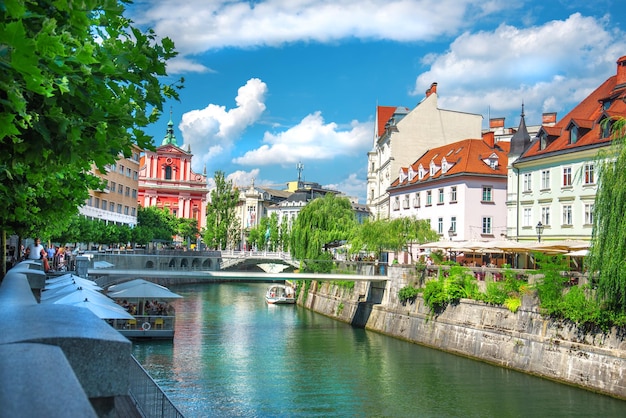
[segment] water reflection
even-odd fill
[[[187,417],[224,416],[338,416],[433,417],[450,416],[477,417],[578,416],[622,416],[626,402],[408,343],[349,326],[295,306],[268,306],[263,299],[266,284],[239,284],[183,285],[172,289],[186,298],[176,301],[177,322],[176,337],[173,342],[146,342],[133,345],[134,354]]]

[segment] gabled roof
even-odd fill
[[[377,106],[377,129],[376,134],[378,138],[383,135],[385,131],[385,127],[390,118],[392,117],[395,111],[396,107],[384,106]]]
[[[411,165],[413,171],[418,172],[419,166],[430,167],[431,162],[440,168],[445,157],[448,167],[445,173],[440,169],[431,176],[430,171],[426,170],[421,180],[417,175],[411,181],[407,178],[401,182],[399,177],[391,184],[390,189],[412,185],[459,175],[478,175],[507,177],[508,154],[510,147],[510,142],[498,142],[492,147],[482,139],[467,139],[429,150]],[[488,160],[495,156],[499,161],[495,168],[491,167]]]
[[[617,74],[610,77],[552,127],[542,126],[537,134],[538,138],[544,133],[549,136],[549,140],[544,149],[540,149],[541,141],[535,140],[531,145],[517,161],[519,162],[525,159],[535,159],[545,155],[596,146],[601,146],[610,142],[611,138],[604,137],[601,122],[605,117],[618,116],[626,117],[626,104],[624,100],[626,96],[626,85],[623,81],[626,76],[625,66],[626,62],[626,57],[622,57],[617,61],[618,65]],[[570,127],[572,123],[582,129],[575,143],[570,143]]]

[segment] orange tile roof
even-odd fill
[[[409,182],[408,176],[402,183],[398,177],[391,185],[390,188],[407,186],[422,183],[430,180],[443,179],[455,175],[478,175],[499,176],[507,178],[508,153],[510,149],[510,142],[499,142],[492,148],[483,139],[466,139],[429,150],[410,166],[415,174],[419,172],[420,163],[426,172],[420,181],[418,174]],[[484,160],[495,154],[498,160],[497,169],[493,169]],[[430,177],[430,166],[432,160],[439,168],[434,175]],[[450,166],[445,174],[441,170],[442,162],[444,158]]]
[[[602,128],[599,122],[603,116],[626,116],[626,104],[623,100],[626,96],[626,85],[616,85],[617,76],[615,75],[609,78],[552,127],[542,126],[538,135],[543,131],[551,138],[544,150],[539,149],[539,141],[535,140],[517,161],[521,161],[530,157],[538,157],[542,155],[589,146],[600,145],[608,142],[611,138],[602,138]],[[573,122],[583,129],[580,133],[576,143],[570,144],[570,132],[566,129]],[[603,109],[602,101],[610,99],[614,100],[608,109]]]
[[[377,138],[383,135],[385,131],[385,127],[387,123],[393,115],[397,107],[385,106],[377,106]]]

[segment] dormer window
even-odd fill
[[[608,110],[611,106],[613,102],[613,100],[611,99],[607,99],[602,102],[602,108],[604,111]]]
[[[541,132],[541,134],[539,136],[539,149],[542,150],[546,148],[547,146],[547,136],[546,132]]]
[[[422,180],[424,177],[426,173],[426,172],[423,166],[422,167],[421,163],[418,169],[418,174],[419,180]]]
[[[609,118],[605,117],[600,121],[601,133],[601,139],[608,138],[610,138],[613,124],[613,120]]]
[[[442,160],[441,171],[442,169],[442,174],[445,174],[447,172],[449,167],[448,166],[447,160],[444,157]]]
[[[575,144],[578,140],[579,131],[577,126],[573,125],[570,130],[570,144]]]
[[[434,176],[437,172],[439,169],[440,168],[436,165],[434,161],[431,161],[430,166],[430,176]]]

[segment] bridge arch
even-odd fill
[[[154,269],[154,262],[151,260],[150,260],[145,263],[145,268],[150,269]]]
[[[201,265],[201,260],[197,258],[194,258],[191,265],[192,269],[198,269]]]
[[[211,259],[205,259],[202,265],[203,269],[210,269],[211,267]]]
[[[176,265],[176,261],[173,257],[172,259],[170,259],[168,266],[170,268],[174,268],[178,267]]]
[[[180,268],[183,269],[188,269],[188,259],[186,258],[182,258],[180,262]]]

